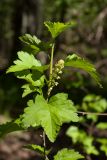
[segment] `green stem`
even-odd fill
[[[55,44],[54,42],[52,45],[51,53],[50,66],[49,79],[49,81],[51,81],[53,69],[53,56],[54,52]],[[45,160],[49,160],[46,154],[46,138],[44,130],[43,133],[43,141],[44,145],[43,143],[44,147],[44,156]],[[47,102],[48,102],[49,96],[49,95],[48,93]],[[48,91],[49,93],[49,85],[48,87]]]
[[[51,54],[50,67],[50,75],[49,73],[50,77],[52,76],[53,66],[53,57],[55,45],[53,42],[52,47]]]
[[[46,142],[45,131],[43,131],[43,140],[44,152],[44,156],[45,160],[48,160],[48,158],[46,154]]]
[[[55,43],[52,44],[51,54],[50,65],[49,78],[48,88],[47,97],[47,102],[49,97],[50,96],[51,90],[51,83],[52,79],[53,67],[53,57],[54,53]]]

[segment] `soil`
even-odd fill
[[[33,134],[28,132],[18,132],[10,134],[9,135],[4,138],[4,139],[0,141],[0,160],[41,160],[40,155],[37,155],[39,154],[35,152],[27,149],[23,147],[26,145],[30,143],[31,144],[35,142],[37,143],[35,144],[41,144],[42,142],[40,135],[39,137],[39,132],[37,135],[33,136]]]

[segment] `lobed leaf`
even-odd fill
[[[75,126],[71,126],[67,131],[67,133],[66,133],[72,140],[74,144],[77,143],[84,145],[83,146],[83,148],[87,154],[91,154],[98,155],[99,153],[95,146],[93,144],[94,138],[93,137],[86,134],[87,133],[82,130],[79,130],[79,128]]]
[[[90,94],[89,94],[85,96],[83,100],[82,107],[85,111],[89,111],[100,112],[105,112],[107,108],[107,100],[98,95]]]
[[[105,138],[98,138],[97,141],[98,142],[101,144],[100,149],[100,150],[104,152],[107,157],[107,139]]]
[[[28,69],[27,72],[25,69],[24,71],[16,72],[16,74],[14,74],[18,77],[16,78],[22,79],[27,81],[25,82],[29,83],[22,86],[22,87],[24,90],[22,97],[24,97],[33,92],[37,92],[41,93],[42,91],[42,87],[44,86],[44,82],[46,78],[45,75],[42,75],[41,72],[33,70],[32,71],[31,73]]]
[[[36,71],[37,72],[32,71],[32,73],[29,71],[21,71],[23,72],[18,72],[14,75],[18,76],[16,77],[20,79],[26,80],[26,82],[30,83],[32,86],[41,87],[44,85],[45,75],[41,75],[41,73]]]
[[[25,110],[22,121],[25,127],[29,127],[31,126],[35,127],[40,126],[44,129],[46,134],[51,142],[54,142],[62,124],[70,122],[70,121],[77,122],[79,118],[78,117],[76,113],[76,110],[71,101],[66,98],[68,98],[67,94],[61,93],[60,93],[50,98],[49,102],[46,101],[43,97],[44,96],[39,95],[35,98],[35,102],[34,103],[31,99],[28,103],[28,107]]]
[[[26,84],[21,87],[22,88],[24,89],[22,96],[22,98],[23,98],[29,94],[33,93],[34,92],[39,92],[39,89],[35,87],[30,84]]]
[[[76,151],[64,148],[65,149],[63,149],[57,153],[58,154],[54,156],[54,160],[77,160],[82,159],[85,157],[83,156],[77,152]]]
[[[80,135],[78,127],[74,126],[70,126],[72,127],[69,127],[66,133],[66,135],[70,137],[71,138],[72,138],[73,143],[77,143],[79,141],[80,137]],[[83,136],[84,133],[80,134]],[[82,137],[81,136],[81,138],[82,138]]]
[[[46,49],[51,48],[51,43],[44,42],[39,39],[35,36],[31,36],[30,34],[26,34],[18,38],[20,39],[20,40],[26,44],[27,44],[27,49],[26,47],[27,52],[29,49],[32,53],[32,51],[35,53],[39,53],[37,52],[48,50]]]
[[[15,121],[7,122],[7,123],[0,125],[0,137],[2,137],[9,133],[16,131],[24,130],[25,128],[21,126],[20,121],[19,123],[19,119],[18,119]]]
[[[107,129],[107,122],[101,122],[96,125],[97,128],[102,130]]]
[[[90,76],[97,82],[100,87],[102,87],[102,84],[101,86],[99,75],[96,70],[93,64],[92,64],[83,58],[82,58],[79,56],[75,54],[74,54],[67,56],[67,57],[65,61],[65,66],[70,66],[76,68],[81,69],[87,72],[87,74],[88,72]]]
[[[36,58],[35,60],[35,57],[32,55],[27,53],[27,52],[20,51],[16,54],[18,54],[18,58],[20,59],[14,61],[14,65],[11,66],[7,71],[7,73],[12,72],[16,72],[25,70],[30,69],[35,69],[41,71],[41,72],[47,69],[49,67],[47,66],[41,66],[40,60],[39,62]]]
[[[45,24],[45,25],[48,29],[51,34],[53,39],[57,37],[60,33],[71,27],[73,27],[77,24],[73,21],[69,22],[64,24],[64,23],[59,22],[55,22],[53,23],[49,21],[43,23]]]

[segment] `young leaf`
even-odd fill
[[[79,130],[78,127],[74,126],[71,126],[67,131],[67,135],[72,138],[73,143],[79,143],[83,145],[83,148],[87,154],[91,154],[98,155],[99,153],[95,146],[93,144],[94,138],[93,137],[86,134],[87,133],[82,130]]]
[[[82,58],[75,54],[73,54],[68,56],[67,57],[65,61],[65,66],[71,66],[72,67],[81,69],[85,71],[90,74],[90,75],[94,80],[95,78],[95,80],[99,85],[101,87],[103,86],[101,85],[99,76],[93,64],[92,64],[83,58]]]
[[[60,33],[71,27],[73,27],[77,24],[73,21],[69,22],[64,24],[65,23],[55,22],[53,23],[49,21],[43,23],[45,24],[45,25],[48,29],[51,34],[53,39],[57,37]]]
[[[18,57],[19,59],[14,61],[14,64],[16,65],[12,65],[7,71],[7,73],[12,72],[16,72],[28,69],[36,69],[42,71],[43,71],[43,70],[48,68],[48,66],[44,66],[46,67],[44,69],[43,66],[42,67],[40,61],[36,60],[34,56],[29,54],[26,52],[21,51],[19,52],[18,53]]]
[[[60,127],[63,123],[67,123],[71,121],[76,122],[77,122],[79,118],[78,117],[76,113],[76,109],[75,108],[70,100],[67,100],[68,96],[66,95],[68,94],[61,93],[57,94],[51,98],[50,99],[48,103],[47,102],[41,95],[37,95],[37,96],[34,103],[31,99],[28,103],[28,107],[25,110],[25,114],[24,112],[22,121],[24,125],[24,126],[28,127],[31,126],[35,127],[38,126],[42,126],[44,129],[48,137],[51,142],[54,142],[58,133],[59,129],[60,131]]]
[[[77,143],[79,141],[80,137],[80,135],[78,127],[74,126],[70,126],[72,127],[69,127],[66,133],[66,135],[70,137],[71,138],[72,138],[73,143]]]
[[[32,79],[32,85],[31,83],[23,85],[24,86],[20,87],[24,89],[22,96],[23,97],[27,96],[29,94],[34,92],[38,92],[38,93],[42,94],[42,86],[43,88],[45,77],[43,76],[45,75],[41,76],[39,80],[33,81]]]
[[[54,160],[77,160],[82,159],[85,157],[83,156],[77,152],[73,150],[68,149],[64,148],[66,149],[63,149],[57,153],[58,154],[54,156]]]
[[[98,95],[90,94],[89,94],[85,96],[83,100],[82,107],[85,111],[89,111],[100,112],[105,112],[107,108],[107,100]]]
[[[100,150],[104,152],[107,157],[107,139],[105,138],[99,138],[98,137],[97,142],[101,143]]]
[[[107,122],[101,122],[96,125],[97,128],[102,130],[107,129]]]
[[[49,43],[43,42],[35,36],[31,36],[30,34],[26,34],[18,38],[20,39],[20,40],[26,44],[27,44],[27,49],[29,50],[33,50],[33,52],[38,53],[38,52],[48,50],[46,49],[51,48],[51,44]]]
[[[24,89],[22,96],[22,98],[23,98],[29,94],[37,91],[37,89],[31,85],[30,84],[26,84],[21,87],[22,88]]]
[[[7,123],[0,125],[0,137],[2,137],[9,133],[16,131],[24,130],[25,128],[20,125],[19,120],[18,118],[16,121],[7,122]]]
[[[14,74],[18,77],[16,78],[27,80],[25,81],[29,83],[22,86],[22,87],[24,90],[22,97],[24,97],[33,92],[39,92],[41,95],[42,91],[42,87],[44,86],[44,82],[46,78],[45,75],[42,75],[41,72],[32,70],[32,74],[28,69],[27,71],[26,70],[18,72],[17,72]]]
[[[21,72],[16,72],[16,74],[14,74],[18,77],[17,78],[26,80],[26,81],[32,85],[33,86],[42,87],[44,85],[45,75],[41,75],[41,73],[37,71],[34,72],[33,70],[32,73],[28,71],[23,71]]]

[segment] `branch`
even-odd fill
[[[107,116],[107,113],[103,113],[91,112],[78,111],[76,112],[83,115],[93,114],[91,115],[103,116]]]

